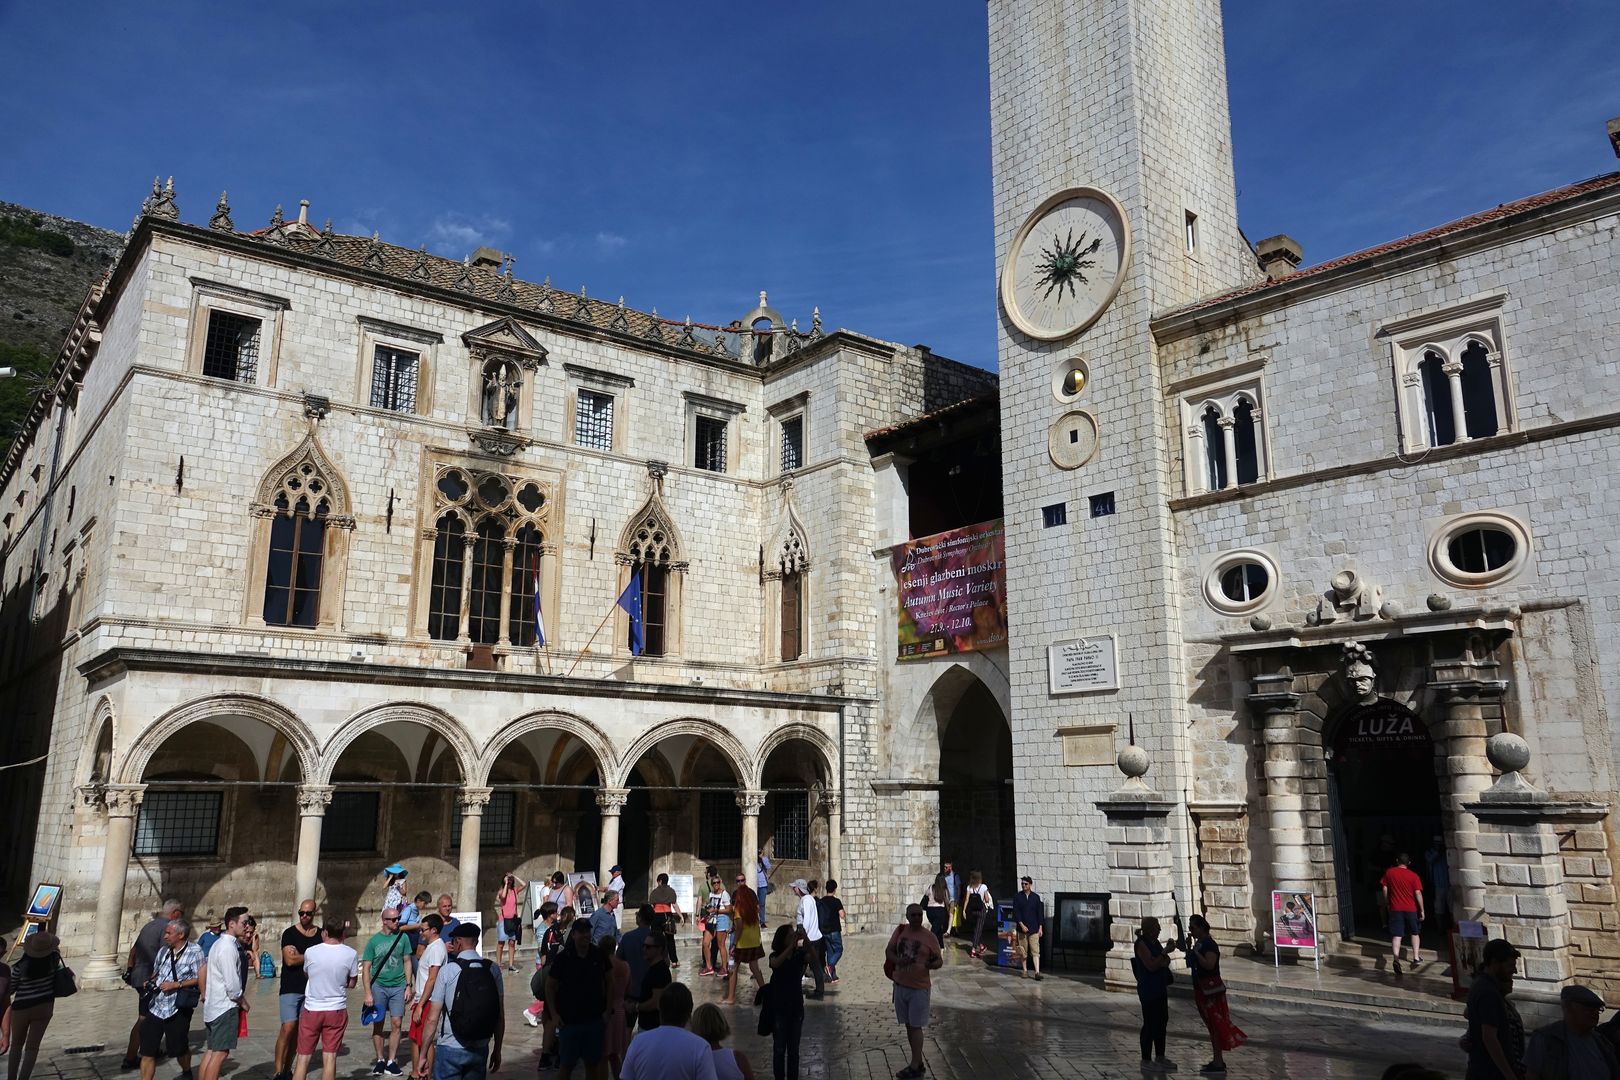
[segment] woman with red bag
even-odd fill
[[[1247,1035],[1232,1023],[1229,1015],[1226,988],[1220,973],[1218,947],[1211,937],[1209,925],[1204,917],[1195,914],[1188,919],[1188,928],[1193,942],[1187,953],[1194,989],[1195,1004],[1210,1034],[1214,1057],[1199,1071],[1205,1075],[1223,1075],[1227,1072],[1223,1052],[1238,1048],[1246,1041]]]

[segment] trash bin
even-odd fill
[[[999,968],[1013,966],[1013,955],[1017,926],[1013,911],[1012,901],[997,901],[996,906],[996,923],[997,931],[996,964]]]

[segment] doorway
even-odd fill
[[[981,682],[974,678],[942,726],[940,741],[939,799],[941,859],[952,861],[964,884],[973,870],[980,871],[996,899],[1012,897],[1017,866],[1013,789],[1011,731],[992,692]]]
[[[1413,869],[1423,875],[1423,855],[1434,836],[1442,834],[1441,802],[1433,742],[1420,717],[1396,702],[1381,701],[1352,708],[1338,723],[1329,744],[1330,804],[1343,937],[1357,936],[1388,940],[1387,915],[1383,906],[1380,879],[1401,853],[1409,855]]]

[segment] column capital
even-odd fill
[[[737,805],[745,817],[756,817],[763,807],[767,794],[764,790],[741,789],[734,793]]]
[[[841,813],[841,792],[836,789],[826,789],[818,792],[818,802],[821,812],[828,815]]]
[[[464,787],[456,796],[464,816],[481,816],[482,810],[489,803],[494,790],[488,787]]]
[[[103,799],[109,817],[121,817],[130,818],[136,816],[147,785],[107,785],[104,790]]]
[[[595,790],[595,801],[603,815],[617,817],[627,802],[630,789],[605,787]]]
[[[300,816],[322,817],[332,800],[334,789],[331,785],[303,784],[296,789]]]

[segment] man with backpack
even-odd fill
[[[459,923],[451,933],[451,948],[455,954],[441,970],[431,995],[424,1032],[438,1032],[433,1072],[434,1080],[482,1080],[488,1071],[499,1070],[504,1029],[502,977],[498,965],[476,952],[480,929],[471,923]]]

